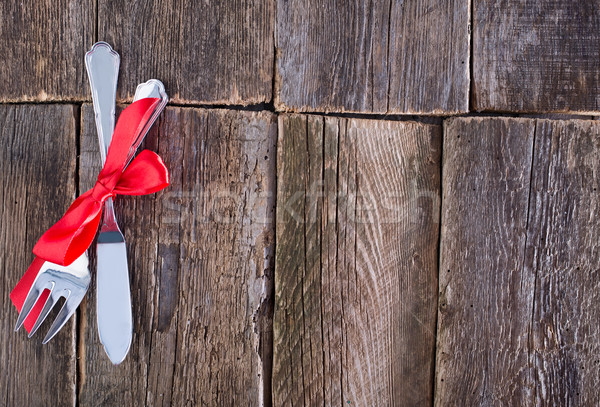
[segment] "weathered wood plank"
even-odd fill
[[[6,1],[0,2],[0,53],[3,57],[0,66],[0,101],[38,101],[57,100],[66,101],[87,99],[89,94],[84,64],[84,54],[94,42],[96,13],[93,0],[26,0],[21,2]]]
[[[440,255],[440,288],[436,374],[436,405],[447,405],[458,399],[468,405],[595,405],[600,402],[597,390],[600,367],[597,363],[600,307],[596,272],[600,268],[597,245],[600,228],[593,220],[599,205],[597,190],[600,179],[600,126],[595,121],[560,121],[517,119],[464,118],[447,121],[444,149],[442,229]]]
[[[43,232],[62,216],[75,195],[76,141],[76,128],[77,108],[69,105],[47,105],[43,106],[3,105],[0,109],[0,210],[0,293],[4,310],[0,315],[0,366],[3,373],[0,377],[0,404],[6,406],[75,406],[76,363],[75,356],[75,318],[71,319],[47,345],[42,345],[41,341],[56,315],[51,313],[36,335],[29,340],[24,329],[15,334],[14,328],[18,313],[10,301],[9,293],[33,260],[32,248]]]
[[[182,0],[174,1],[152,1],[138,0],[127,2],[118,2],[98,0],[98,38],[110,42],[122,55],[118,98],[131,100],[139,83],[151,78],[160,78],[165,84],[173,102],[183,103],[238,104],[244,105],[271,101],[272,91],[274,48],[275,8],[274,0],[248,2],[239,0],[227,1],[211,0],[200,5]]]
[[[532,318],[531,353],[531,365],[534,369],[535,401],[536,405],[578,405],[583,406],[600,405],[600,358],[600,326],[598,322],[600,315],[600,224],[597,220],[600,206],[600,123],[591,121],[572,121],[564,122],[537,120],[527,242],[526,267],[536,277]]]
[[[474,0],[473,67],[473,107],[477,110],[536,112],[548,111],[555,112],[600,112],[600,65],[598,61],[600,42],[600,9],[597,2],[585,0],[558,0],[541,2],[534,0]]]
[[[469,73],[469,1],[452,1],[423,0],[408,2],[394,2],[390,0],[378,2],[333,2],[289,0],[277,0],[277,40],[276,107],[281,110],[308,111],[349,111],[353,112],[449,114],[468,111]]]
[[[86,350],[83,362],[80,405],[102,405],[113,402],[126,406],[138,406],[141,400],[150,405],[270,405],[270,363],[263,363],[271,358],[270,292],[272,288],[274,231],[276,122],[273,114],[233,111],[180,108],[167,108],[158,126],[146,140],[146,147],[159,151],[170,170],[171,187],[153,197],[118,198],[117,214],[128,243],[134,312],[134,340],[130,354],[121,366],[115,368],[109,363],[97,338],[94,301],[87,301],[85,334]],[[81,177],[97,163],[97,142],[91,105],[84,107],[85,124],[81,145],[82,154]]]
[[[270,346],[260,347],[263,307],[269,306],[266,302],[273,275],[275,188],[275,159],[277,136],[275,116],[269,113],[210,111],[200,114],[188,109],[182,119],[184,123],[193,123],[183,151],[183,191],[192,195],[181,206],[181,291],[188,294],[180,296],[178,326],[178,350],[176,357],[174,405],[194,404],[261,405],[271,396],[263,393],[264,380],[270,380],[269,366],[262,367],[259,351],[270,353]]]
[[[437,255],[441,146],[440,126],[401,122],[325,118],[316,116],[282,115],[279,120],[276,271],[275,288],[273,395],[274,405],[391,405],[422,405],[431,403],[437,290]]]
[[[436,405],[445,406],[459,400],[466,405],[530,405],[529,335],[534,278],[523,265],[526,238],[527,216],[535,124],[535,120],[466,118],[446,121],[444,136],[444,161],[442,187],[443,195],[440,259],[436,376]]]

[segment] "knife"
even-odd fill
[[[105,205],[103,222],[97,242],[97,317],[100,340],[111,361],[115,364],[122,362],[128,353],[132,338],[132,321],[131,300],[125,243],[125,239],[116,222],[112,200],[108,199]],[[99,137],[102,162],[104,162],[114,129],[116,87],[119,64],[119,56],[108,44],[101,42],[94,45],[86,57],[86,65],[91,85]],[[137,149],[153,124],[167,104],[168,98],[163,85],[159,80],[152,79],[137,86],[134,101],[148,97],[161,99],[142,129],[139,137],[134,143],[128,157],[128,163],[132,160]]]
[[[97,262],[96,285],[97,318],[99,337],[107,355],[113,364],[120,364],[128,353],[132,339],[132,311],[125,239],[116,222],[113,202],[110,197],[105,203],[101,229],[97,241]],[[115,126],[115,109],[116,91],[120,58],[110,45],[104,42],[98,42],[86,53],[85,62],[91,87],[95,118],[99,139],[101,160],[104,165]]]

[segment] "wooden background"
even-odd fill
[[[194,6],[184,1],[0,0],[0,204],[0,299],[0,406],[294,406],[298,405],[391,406],[600,406],[600,221],[600,53],[600,4],[586,0],[437,0],[391,1],[209,0]],[[42,332],[28,340],[24,331],[12,332],[18,314],[7,296],[33,258],[31,250],[38,237],[63,214],[73,198],[92,186],[99,169],[99,156],[89,88],[83,62],[85,53],[96,40],[109,41],[121,55],[118,109],[130,102],[137,84],[153,77],[163,80],[172,101],[145,140],[145,147],[160,153],[170,170],[172,186],[156,195],[117,198],[117,215],[127,240],[134,311],[134,339],[125,363],[111,366],[97,338],[94,284],[74,317],[48,345],[41,345]],[[48,330],[52,315],[39,331]]]

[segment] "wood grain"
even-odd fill
[[[524,260],[535,121],[523,119],[493,119],[469,118],[446,121],[444,134],[443,203],[440,255],[439,298],[436,374],[436,405],[443,406],[459,400],[466,405],[528,405],[529,379],[529,330],[534,282],[533,275],[524,268]]]
[[[89,99],[89,90],[84,64],[84,54],[94,42],[94,35],[96,14],[93,0],[25,0],[20,2],[8,1],[0,1],[0,53],[2,60],[0,67],[0,102],[55,100],[66,101]]]
[[[385,113],[449,114],[468,111],[469,67],[469,1],[452,1],[423,0],[408,2],[323,1],[278,0],[276,40],[277,54],[276,93],[275,106],[281,110],[305,111]]]
[[[598,323],[600,312],[600,257],[599,252],[600,226],[596,218],[600,207],[600,123],[592,121],[570,121],[564,122],[537,120],[526,256],[526,269],[535,276],[535,289],[533,299],[531,347],[531,365],[534,369],[535,390],[533,394],[536,405],[600,405],[600,362],[598,356],[600,352],[600,328]]]
[[[158,151],[170,170],[171,186],[155,196],[121,197],[117,200],[117,215],[127,240],[134,311],[134,339],[130,353],[122,366],[112,367],[97,339],[94,301],[88,301],[83,332],[87,349],[81,357],[83,374],[80,392],[80,405],[103,405],[115,403],[125,406],[138,406],[141,400],[148,405],[270,405],[270,376],[273,261],[276,122],[273,114],[184,108],[168,108],[145,142],[147,148]],[[92,182],[90,169],[98,164],[96,141],[92,107],[85,104],[81,162],[81,181]]]
[[[447,121],[445,129],[443,184],[443,206],[440,257],[440,289],[436,373],[436,405],[448,405],[459,399],[467,405],[595,405],[599,402],[597,390],[600,366],[597,362],[599,329],[596,322],[599,316],[597,273],[599,266],[596,244],[600,229],[593,220],[599,204],[596,190],[599,182],[600,126],[594,121],[560,121],[498,118],[465,118]]]
[[[272,91],[274,48],[275,4],[272,0],[247,2],[239,0],[225,2],[217,0],[206,1],[201,5],[180,0],[175,1],[141,0],[122,2],[98,0],[98,28],[99,38],[112,44],[121,55],[121,66],[118,96],[121,100],[132,100],[137,84],[152,78],[158,78],[164,82],[172,101],[176,103],[247,104],[267,102],[271,100]]]
[[[32,248],[41,234],[62,216],[74,197],[75,191],[76,120],[78,113],[77,107],[66,105],[25,106],[21,105],[1,105],[0,110],[0,201],[0,293],[3,311],[0,315],[0,366],[3,373],[0,377],[0,405],[9,406],[75,406],[76,361],[75,356],[75,318],[71,319],[47,345],[42,345],[42,340],[58,311],[51,313],[36,334],[29,340],[24,328],[15,334],[14,327],[18,314],[8,296],[33,259]]]
[[[582,0],[555,0],[542,2],[534,0],[474,0],[473,7],[473,106],[475,110],[533,112],[591,112],[597,114],[600,110],[600,67],[598,63],[600,44],[600,9],[597,2]]]
[[[441,145],[441,127],[407,122],[374,121],[312,116],[282,115],[279,120],[276,271],[275,288],[273,395],[274,405],[419,405],[431,403],[437,290],[437,254]]]

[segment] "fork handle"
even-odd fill
[[[136,101],[145,98],[156,98],[160,99],[160,102],[153,112],[150,118],[148,119],[138,137],[133,144],[129,153],[127,164],[133,159],[136,151],[152,126],[165,107],[168,101],[168,96],[162,82],[156,79],[151,79],[146,82],[142,83],[137,86],[133,101]]]
[[[99,140],[102,165],[104,165],[108,149],[113,135],[115,123],[115,107],[116,93],[120,60],[119,54],[113,50],[111,46],[105,42],[97,42],[86,54],[85,59],[85,63],[90,83],[96,122]]]

